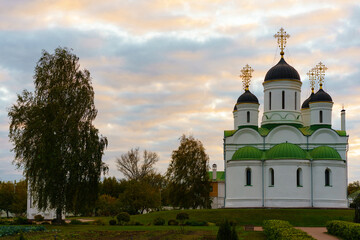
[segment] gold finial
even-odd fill
[[[323,85],[324,80],[325,72],[328,68],[322,63],[320,62],[317,66],[316,64],[315,70],[316,68],[316,76],[319,82],[320,88],[321,90]]]
[[[286,46],[286,39],[290,37],[290,35],[286,33],[282,27],[280,30],[280,31],[276,32],[278,33],[273,36],[278,39],[277,40],[277,41],[281,50],[280,54],[281,56],[282,59],[284,54],[284,53],[283,49],[284,50]]]
[[[250,80],[252,76],[252,72],[255,71],[247,64],[246,64],[241,71],[242,74],[240,76],[243,80],[243,86],[245,91],[249,90]]]
[[[312,92],[313,94],[314,92],[315,85],[316,75],[316,69],[314,68],[312,68],[307,74],[309,77],[310,84]]]

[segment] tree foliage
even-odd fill
[[[355,211],[354,222],[356,223],[360,223],[360,195],[359,193],[353,201],[353,205],[355,206]]]
[[[17,216],[21,216],[25,214],[27,206],[27,185],[25,180],[22,180],[17,183],[16,182],[0,182],[0,210],[6,211],[7,217],[9,217],[9,213],[13,213]]]
[[[191,136],[187,137],[184,134],[180,139],[180,147],[172,153],[172,159],[167,171],[167,175],[169,183],[169,200],[172,205],[183,208],[195,208],[200,207],[205,208],[209,208],[211,203],[209,195],[210,191],[210,182],[208,174],[209,164],[209,158],[205,151],[205,149],[200,141]]]
[[[348,189],[347,187],[348,192],[348,196],[349,195],[359,190],[360,190],[360,183],[359,181],[355,181],[353,182],[348,184]]]
[[[129,180],[138,180],[144,177],[149,174],[154,173],[154,169],[153,166],[159,159],[158,155],[154,152],[144,150],[142,161],[140,158],[139,148],[134,148],[136,149],[132,149],[125,154],[122,154],[121,157],[116,159],[116,162],[118,170],[123,173],[125,177]]]
[[[14,162],[19,168],[23,168],[23,173],[28,181],[35,201],[40,209],[55,208],[57,213],[57,219],[61,220],[61,214],[64,210],[76,212],[93,204],[97,200],[98,184],[101,173],[106,171],[107,167],[102,161],[102,156],[107,145],[107,139],[101,136],[92,123],[97,114],[94,103],[94,93],[91,83],[90,71],[86,70],[80,70],[79,58],[66,48],[56,48],[54,55],[44,51],[35,68],[34,82],[35,88],[34,93],[25,90],[19,95],[16,103],[10,109],[8,114],[10,119],[9,137],[14,146],[15,158]]]

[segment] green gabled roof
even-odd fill
[[[217,171],[216,174],[216,181],[225,181],[225,172],[223,171]],[[208,172],[210,180],[211,181],[213,181],[212,175],[213,177],[213,172],[211,171]]]
[[[224,138],[229,137],[235,134],[239,129],[248,128],[254,129],[256,131],[262,136],[267,136],[272,129],[273,129],[279,124],[269,127],[264,127],[258,128],[251,126],[245,126],[240,128],[236,130],[225,130],[224,133]],[[292,125],[290,125],[296,127],[304,136],[311,136],[317,129],[321,128],[325,128],[332,129],[331,126],[329,125],[318,125],[302,127],[300,127]],[[346,131],[336,130],[333,129],[339,136],[347,136],[347,135]],[[283,125],[288,125],[290,124],[280,124]]]
[[[259,160],[263,158],[263,151],[251,146],[247,146],[245,147],[239,148],[233,155],[231,160]]]
[[[342,160],[340,154],[333,148],[326,146],[320,146],[310,151],[310,154],[313,160]]]
[[[266,159],[308,159],[308,157],[305,151],[298,146],[294,144],[288,143],[282,143],[277,145],[276,145],[270,149],[266,152]]]

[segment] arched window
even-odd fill
[[[252,169],[248,168],[246,170],[246,185],[249,186],[251,185],[251,170]]]
[[[269,92],[269,110],[271,110],[271,92]]]
[[[274,171],[271,167],[269,170],[270,182],[270,186],[274,186]]]
[[[247,123],[250,123],[250,113],[251,112],[247,111]]]
[[[295,92],[295,110],[297,110],[297,92]]]
[[[325,171],[325,186],[331,186],[331,170],[327,168]]]
[[[285,109],[285,91],[282,91],[282,109]]]
[[[302,170],[303,169],[299,168],[297,170],[297,185],[298,187],[302,187]]]
[[[323,111],[320,110],[319,113],[319,122],[322,123],[323,123]]]

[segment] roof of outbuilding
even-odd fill
[[[214,181],[225,181],[225,172],[223,171],[216,171],[216,180]],[[211,171],[208,172],[210,180],[213,181],[212,175],[213,177],[213,172]]]

